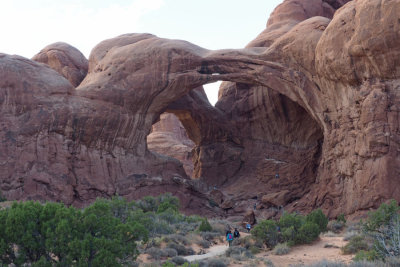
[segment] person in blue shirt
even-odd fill
[[[251,228],[251,224],[249,223],[247,223],[246,226],[247,231],[250,232]]]
[[[232,246],[233,236],[232,232],[229,230],[227,233],[226,237],[228,242],[230,248]]]

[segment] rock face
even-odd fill
[[[185,209],[192,212],[217,213],[221,210],[208,202],[206,192],[214,187],[210,199],[229,214],[243,213],[256,202],[261,201],[255,215],[269,214],[279,204],[287,210],[307,211],[320,206],[332,216],[373,207],[390,198],[400,199],[400,137],[399,133],[400,69],[400,1],[368,0],[343,1],[338,0],[312,1],[285,0],[273,13],[266,29],[244,49],[210,51],[184,41],[163,39],[147,34],[129,34],[105,41],[94,48],[89,59],[89,73],[76,89],[62,76],[44,65],[16,56],[0,55],[0,188],[8,199],[45,199],[60,200],[69,204],[82,205],[100,196],[108,197],[117,194],[131,198],[168,191],[180,196]],[[146,140],[154,124],[165,111],[176,115],[195,144],[193,155],[195,180],[188,179],[180,161],[149,152]],[[228,81],[221,86],[219,102],[213,108],[207,101],[200,86],[219,80]]]
[[[58,42],[47,46],[43,49],[36,55],[32,59],[32,60],[46,64],[56,71],[68,80],[75,87],[79,85],[86,75],[88,71],[88,61],[80,51],[74,47],[68,44],[60,42]]]
[[[168,113],[163,113],[160,117],[160,121],[156,123],[152,126],[152,131],[147,137],[147,144],[150,151],[156,152],[160,154],[169,156],[177,159],[182,162],[186,173],[191,178],[193,171],[192,150],[195,145],[193,141],[191,141],[187,135],[184,127],[179,120],[174,114]]]

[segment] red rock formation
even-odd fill
[[[193,171],[192,150],[195,144],[188,137],[185,129],[176,116],[170,113],[163,113],[160,117],[160,121],[154,124],[151,132],[149,136],[148,134],[147,141],[148,149],[151,151],[156,152],[160,154],[169,156],[177,159],[182,163],[186,173],[191,178]]]
[[[210,51],[184,41],[162,39],[151,35],[130,34],[104,41],[94,48],[89,59],[89,73],[75,90],[62,76],[45,66],[23,58],[0,55],[0,139],[0,188],[9,199],[51,199],[81,205],[100,196],[120,195],[135,198],[148,194],[169,191],[181,196],[188,211],[217,212],[205,200],[199,188],[217,186],[222,195],[218,204],[230,213],[246,211],[246,206],[258,199],[269,214],[275,203],[269,200],[277,195],[287,210],[307,211],[320,206],[332,216],[373,207],[390,198],[399,199],[399,130],[400,42],[400,1],[359,0],[348,3],[337,11],[331,21],[332,10],[341,6],[345,1],[317,1],[310,7],[303,1],[287,0],[278,8],[265,32],[245,49]],[[180,162],[151,153],[147,150],[146,139],[152,126],[164,111],[172,112],[179,118],[196,145],[194,156],[195,166],[194,173],[206,186],[188,180]],[[215,108],[205,101],[199,86],[219,80],[230,81],[220,93],[221,99]],[[255,213],[263,213],[260,207]],[[284,5],[300,8],[295,10]],[[272,32],[280,27],[283,31]]]
[[[60,42],[58,42],[47,46],[43,49],[36,55],[31,59],[48,65],[55,70],[64,77],[71,82],[71,84],[75,87],[79,85],[86,75],[88,70],[88,61],[80,51],[74,47],[68,44]]]

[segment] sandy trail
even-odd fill
[[[290,253],[286,255],[275,255],[270,252],[259,254],[258,253],[257,257],[265,257],[269,259],[273,262],[276,267],[284,267],[289,266],[295,264],[310,264],[325,260],[337,262],[350,263],[354,255],[342,255],[341,252],[340,247],[344,246],[347,242],[343,241],[343,236],[332,237],[328,237],[320,236],[320,239],[308,245],[302,245],[293,247]],[[325,248],[324,245],[329,244],[336,246],[335,247]]]
[[[192,255],[184,257],[184,258],[190,262],[198,260],[202,260],[208,258],[218,256],[224,254],[225,252],[229,247],[228,245],[217,245],[209,248],[208,252],[206,254],[198,255]]]
[[[296,264],[304,264],[306,265],[315,263],[324,260],[335,262],[350,263],[355,255],[342,255],[340,248],[348,242],[343,241],[343,236],[328,237],[321,235],[319,240],[314,241],[312,244],[302,245],[296,246],[292,248],[290,253],[286,255],[275,255],[270,251],[262,253],[256,255],[257,258],[265,258],[271,260],[275,267],[287,267]],[[194,255],[183,257],[190,262],[209,258],[221,255],[229,248],[227,244],[211,246],[207,253],[202,255]],[[236,262],[229,265],[232,266],[241,266],[246,265],[246,262]],[[326,248],[325,244],[329,244],[333,247]]]

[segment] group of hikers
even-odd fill
[[[240,233],[236,227],[232,235],[232,233],[229,226],[228,225],[228,229],[226,233],[226,238],[230,248],[232,245],[233,240],[240,237]],[[247,223],[246,226],[247,231],[250,232],[251,228],[251,224],[249,223]]]

